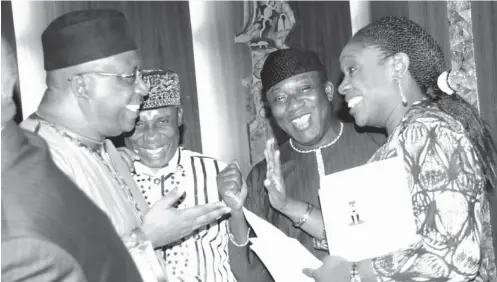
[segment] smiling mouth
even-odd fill
[[[363,97],[355,97],[353,98],[347,102],[349,108],[351,109],[358,105],[363,99]]]
[[[294,119],[291,122],[294,128],[295,128],[300,131],[307,129],[310,123],[310,119],[311,115],[310,114],[306,114],[302,116]]]
[[[132,104],[128,105],[127,104],[126,109],[127,109],[135,113],[137,113],[139,111],[140,105]]]
[[[162,148],[152,149],[141,149],[143,150],[149,154],[152,155],[157,155],[163,151],[164,149],[164,147],[160,147]]]

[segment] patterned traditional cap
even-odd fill
[[[44,55],[44,66],[47,71],[64,68],[111,56],[137,49],[136,45],[128,27],[126,19],[122,13],[115,10],[90,9],[88,10],[74,11],[63,15],[52,21],[42,34],[42,43]]]
[[[272,52],[265,61],[261,74],[261,79],[263,86],[263,93],[265,93],[272,87],[279,82],[298,74],[313,71],[319,71],[326,72],[316,53],[307,50],[303,50],[292,48],[287,49],[282,49]]]
[[[142,105],[143,110],[151,109],[169,106],[181,106],[180,91],[180,82],[178,74],[171,71],[166,71],[158,69],[159,70],[143,70],[143,78],[144,82],[148,84],[149,88],[149,95],[145,100]]]

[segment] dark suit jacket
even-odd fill
[[[2,167],[1,178],[2,202],[1,207],[2,233],[1,258],[2,281],[112,281],[142,281],[134,263],[106,215],[55,166],[45,143],[41,138],[19,128],[14,122],[10,122],[2,131]]]

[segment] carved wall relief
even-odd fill
[[[452,70],[450,76],[450,83],[456,92],[472,105],[479,110],[477,82],[476,65],[474,53],[474,48],[471,11],[471,5],[470,1],[459,1],[447,1],[447,8],[449,27],[449,32],[451,55],[451,65]]]
[[[244,15],[245,23],[243,31],[234,37],[235,42],[248,44],[250,48],[252,61],[252,71],[251,75],[243,79],[242,83],[246,87],[250,89],[249,94],[247,108],[252,118],[248,124],[248,130],[250,150],[250,159],[252,166],[264,158],[264,151],[265,143],[268,137],[269,122],[266,117],[266,114],[261,96],[262,84],[260,80],[260,74],[265,60],[270,53],[276,50],[289,48],[285,44],[286,38],[292,29],[296,22],[294,14],[289,5],[286,1],[244,1]]]

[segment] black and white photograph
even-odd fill
[[[371,0],[325,1],[192,0],[176,1],[63,1],[1,0],[1,282],[496,282],[497,276],[497,1],[440,0],[436,1],[381,1]]]

